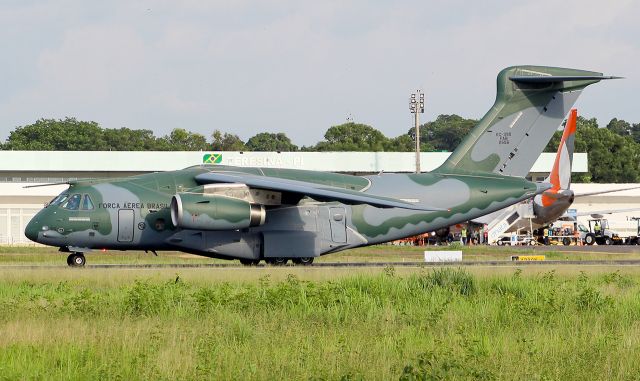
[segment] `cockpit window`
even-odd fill
[[[46,205],[47,206],[53,205],[55,206],[60,204],[67,200],[67,198],[70,196],[67,194],[61,194],[57,196]]]
[[[81,196],[80,194],[74,194],[66,201],[62,204],[62,208],[64,208],[70,210],[78,210],[79,206],[80,206]]]
[[[81,210],[92,210],[94,209],[94,205],[89,195],[87,194],[85,194],[83,199],[82,206]]]

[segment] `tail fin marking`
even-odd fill
[[[517,66],[504,69],[497,77],[497,94],[495,103],[446,161],[436,171],[440,173],[478,171],[514,176],[526,176],[555,131],[579,96],[582,89],[589,85],[611,77],[604,77],[601,73],[572,69],[532,66]]]

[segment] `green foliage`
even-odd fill
[[[280,151],[284,152],[297,151],[298,147],[292,143],[285,133],[270,133],[262,132],[252,137],[247,141],[246,146],[249,151],[262,151],[267,152]]]
[[[143,151],[158,150],[160,149],[158,141],[151,130],[134,130],[124,127],[117,129],[103,129],[103,139],[105,143],[105,149],[121,151]]]
[[[147,281],[136,280],[133,286],[127,290],[123,313],[130,314],[136,316],[152,316],[178,310],[185,301],[187,297],[186,292],[187,287],[176,276],[175,280],[159,284],[151,283]]]
[[[211,134],[211,143],[207,142],[205,136],[180,128],[175,129],[167,136],[156,138],[151,130],[135,130],[124,127],[117,129],[103,129],[95,122],[80,121],[70,117],[63,119],[41,119],[32,124],[19,127],[11,132],[6,142],[0,146],[4,150],[103,150],[126,151],[151,150],[166,151],[170,150],[183,151],[213,150],[218,151],[296,151],[300,149],[283,133],[273,133],[261,132],[250,138],[245,144],[237,135],[216,130]],[[616,118],[612,119],[605,128],[600,128],[595,118],[588,119],[578,116],[575,148],[576,152],[587,152],[589,156],[589,173],[573,174],[573,180],[581,182],[640,182],[640,123],[633,124]],[[413,127],[408,133],[390,139],[372,126],[351,122],[331,127],[325,133],[324,140],[311,147],[301,147],[300,151],[381,151],[412,152],[415,148]],[[454,115],[439,115],[436,119],[421,125],[421,151],[453,151],[477,124],[477,120]],[[555,153],[562,134],[560,130],[554,134],[545,151]]]
[[[473,351],[472,347],[456,348],[457,351],[452,350],[443,345],[432,350],[421,354],[417,360],[417,364],[410,364],[405,366],[399,378],[400,381],[434,381],[458,379],[489,380],[497,379],[496,375],[483,364],[483,360],[478,361],[472,358],[477,357],[485,358],[486,354],[480,354],[467,352],[463,358],[458,352],[464,352],[464,349]]]
[[[212,135],[212,150],[219,151],[244,151],[248,149],[245,144],[237,135],[228,133],[224,133],[218,130],[215,130]]]
[[[593,310],[598,311],[605,310],[613,306],[614,302],[610,296],[604,296],[594,285],[589,282],[589,279],[583,271],[578,278],[577,287],[577,292],[575,298],[575,303],[578,310],[585,311]]]
[[[68,117],[63,120],[45,119],[40,119],[33,124],[17,128],[11,132],[7,141],[4,145],[3,149],[10,150],[71,150],[79,151],[86,150],[88,151],[105,148],[105,144],[102,134],[102,130],[96,122],[87,122]]]
[[[412,137],[407,134],[393,138],[387,139],[384,145],[384,151],[391,152],[411,152],[415,151],[415,141]],[[422,143],[421,147],[421,151],[428,151],[432,150],[430,145]]]
[[[208,270],[199,281],[182,281],[195,273],[168,276],[144,272],[146,278],[131,278],[129,272],[108,272],[104,282],[95,283],[96,272],[77,275],[76,281],[51,281],[39,271],[33,279],[3,278],[0,283],[0,379],[263,379],[356,380],[375,379],[430,380],[467,379],[621,379],[640,372],[640,366],[635,360],[640,354],[640,338],[635,335],[640,308],[638,275],[617,272],[593,276],[558,275],[553,271],[537,274],[521,271],[511,276],[489,274],[474,276],[461,269],[444,268],[433,270],[417,270],[410,274],[388,269],[377,274],[336,277],[329,281],[311,281],[275,268],[257,281],[220,281]]]
[[[315,146],[315,150],[320,151],[368,151],[370,152],[383,151],[386,143],[387,139],[380,131],[368,125],[350,122],[335,126],[330,127],[324,135],[325,140],[320,142]]]
[[[134,130],[124,127],[117,129],[103,129],[95,122],[79,121],[73,117],[58,120],[48,119],[41,119],[30,125],[19,127],[12,131],[2,149],[11,150],[36,150],[97,151],[101,150],[124,151],[156,150],[160,151],[173,150],[208,150],[209,146],[204,136],[181,129],[175,129],[167,136],[160,138],[155,137],[151,130]]]
[[[602,283],[608,285],[614,284],[621,289],[629,288],[634,286],[638,283],[632,279],[629,275],[624,275],[620,273],[620,269],[612,273],[606,274],[602,277]]]
[[[420,129],[422,144],[428,144],[432,150],[439,151],[453,151],[469,133],[478,121],[474,119],[466,119],[460,116],[455,115],[439,115],[435,121],[424,123]],[[415,128],[411,128],[407,134],[413,138],[415,135]]]
[[[603,183],[611,182],[632,183],[640,180],[640,146],[628,132],[631,128],[629,123],[621,120],[613,119],[606,128],[599,128],[596,118],[588,119],[579,116],[577,120],[577,129],[575,137],[575,152],[588,152],[588,164],[589,170],[588,174],[573,174],[573,181],[589,181]],[[556,152],[562,135],[562,131],[557,131],[546,148],[545,152]]]
[[[467,296],[473,295],[477,292],[474,278],[468,273],[461,269],[454,270],[450,268],[441,268],[433,271],[417,279],[428,288],[437,287],[462,295]]]
[[[190,132],[184,129],[176,128],[170,134],[160,139],[159,146],[170,150],[179,151],[191,151],[206,150],[210,149],[210,146],[203,135]]]
[[[630,123],[626,121],[622,120],[618,120],[617,118],[613,118],[607,125],[606,128],[612,132],[618,135],[623,136],[631,136],[632,127]]]

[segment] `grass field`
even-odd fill
[[[462,247],[458,246],[444,247],[422,247],[408,246],[378,245],[350,250],[316,258],[316,262],[404,262],[423,261],[423,250],[446,250],[450,249],[463,250],[463,260],[468,261],[508,260],[512,254],[544,254],[549,260],[591,260],[595,259],[606,260],[640,259],[640,248],[624,253],[619,252],[587,251],[560,251],[552,246],[538,250],[522,247],[515,250],[508,247],[480,246]],[[239,261],[231,261],[214,259],[177,252],[160,252],[157,257],[152,254],[139,251],[94,251],[86,254],[87,264],[147,264],[180,263],[194,264],[205,263],[216,263],[239,264]],[[61,253],[55,248],[36,246],[0,246],[0,265],[66,265],[66,253]]]
[[[488,269],[356,269],[296,268],[143,270],[77,269],[0,270],[0,379],[214,379],[379,380],[476,379],[636,379],[640,377],[640,272],[634,267],[616,271],[608,267],[552,270],[528,266],[523,271],[514,268]]]

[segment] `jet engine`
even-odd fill
[[[239,199],[216,195],[206,195],[194,193],[179,193],[173,196],[170,207],[172,221],[175,226],[186,229],[203,230],[235,230],[262,225],[265,221],[266,213],[263,205],[255,204]]]

